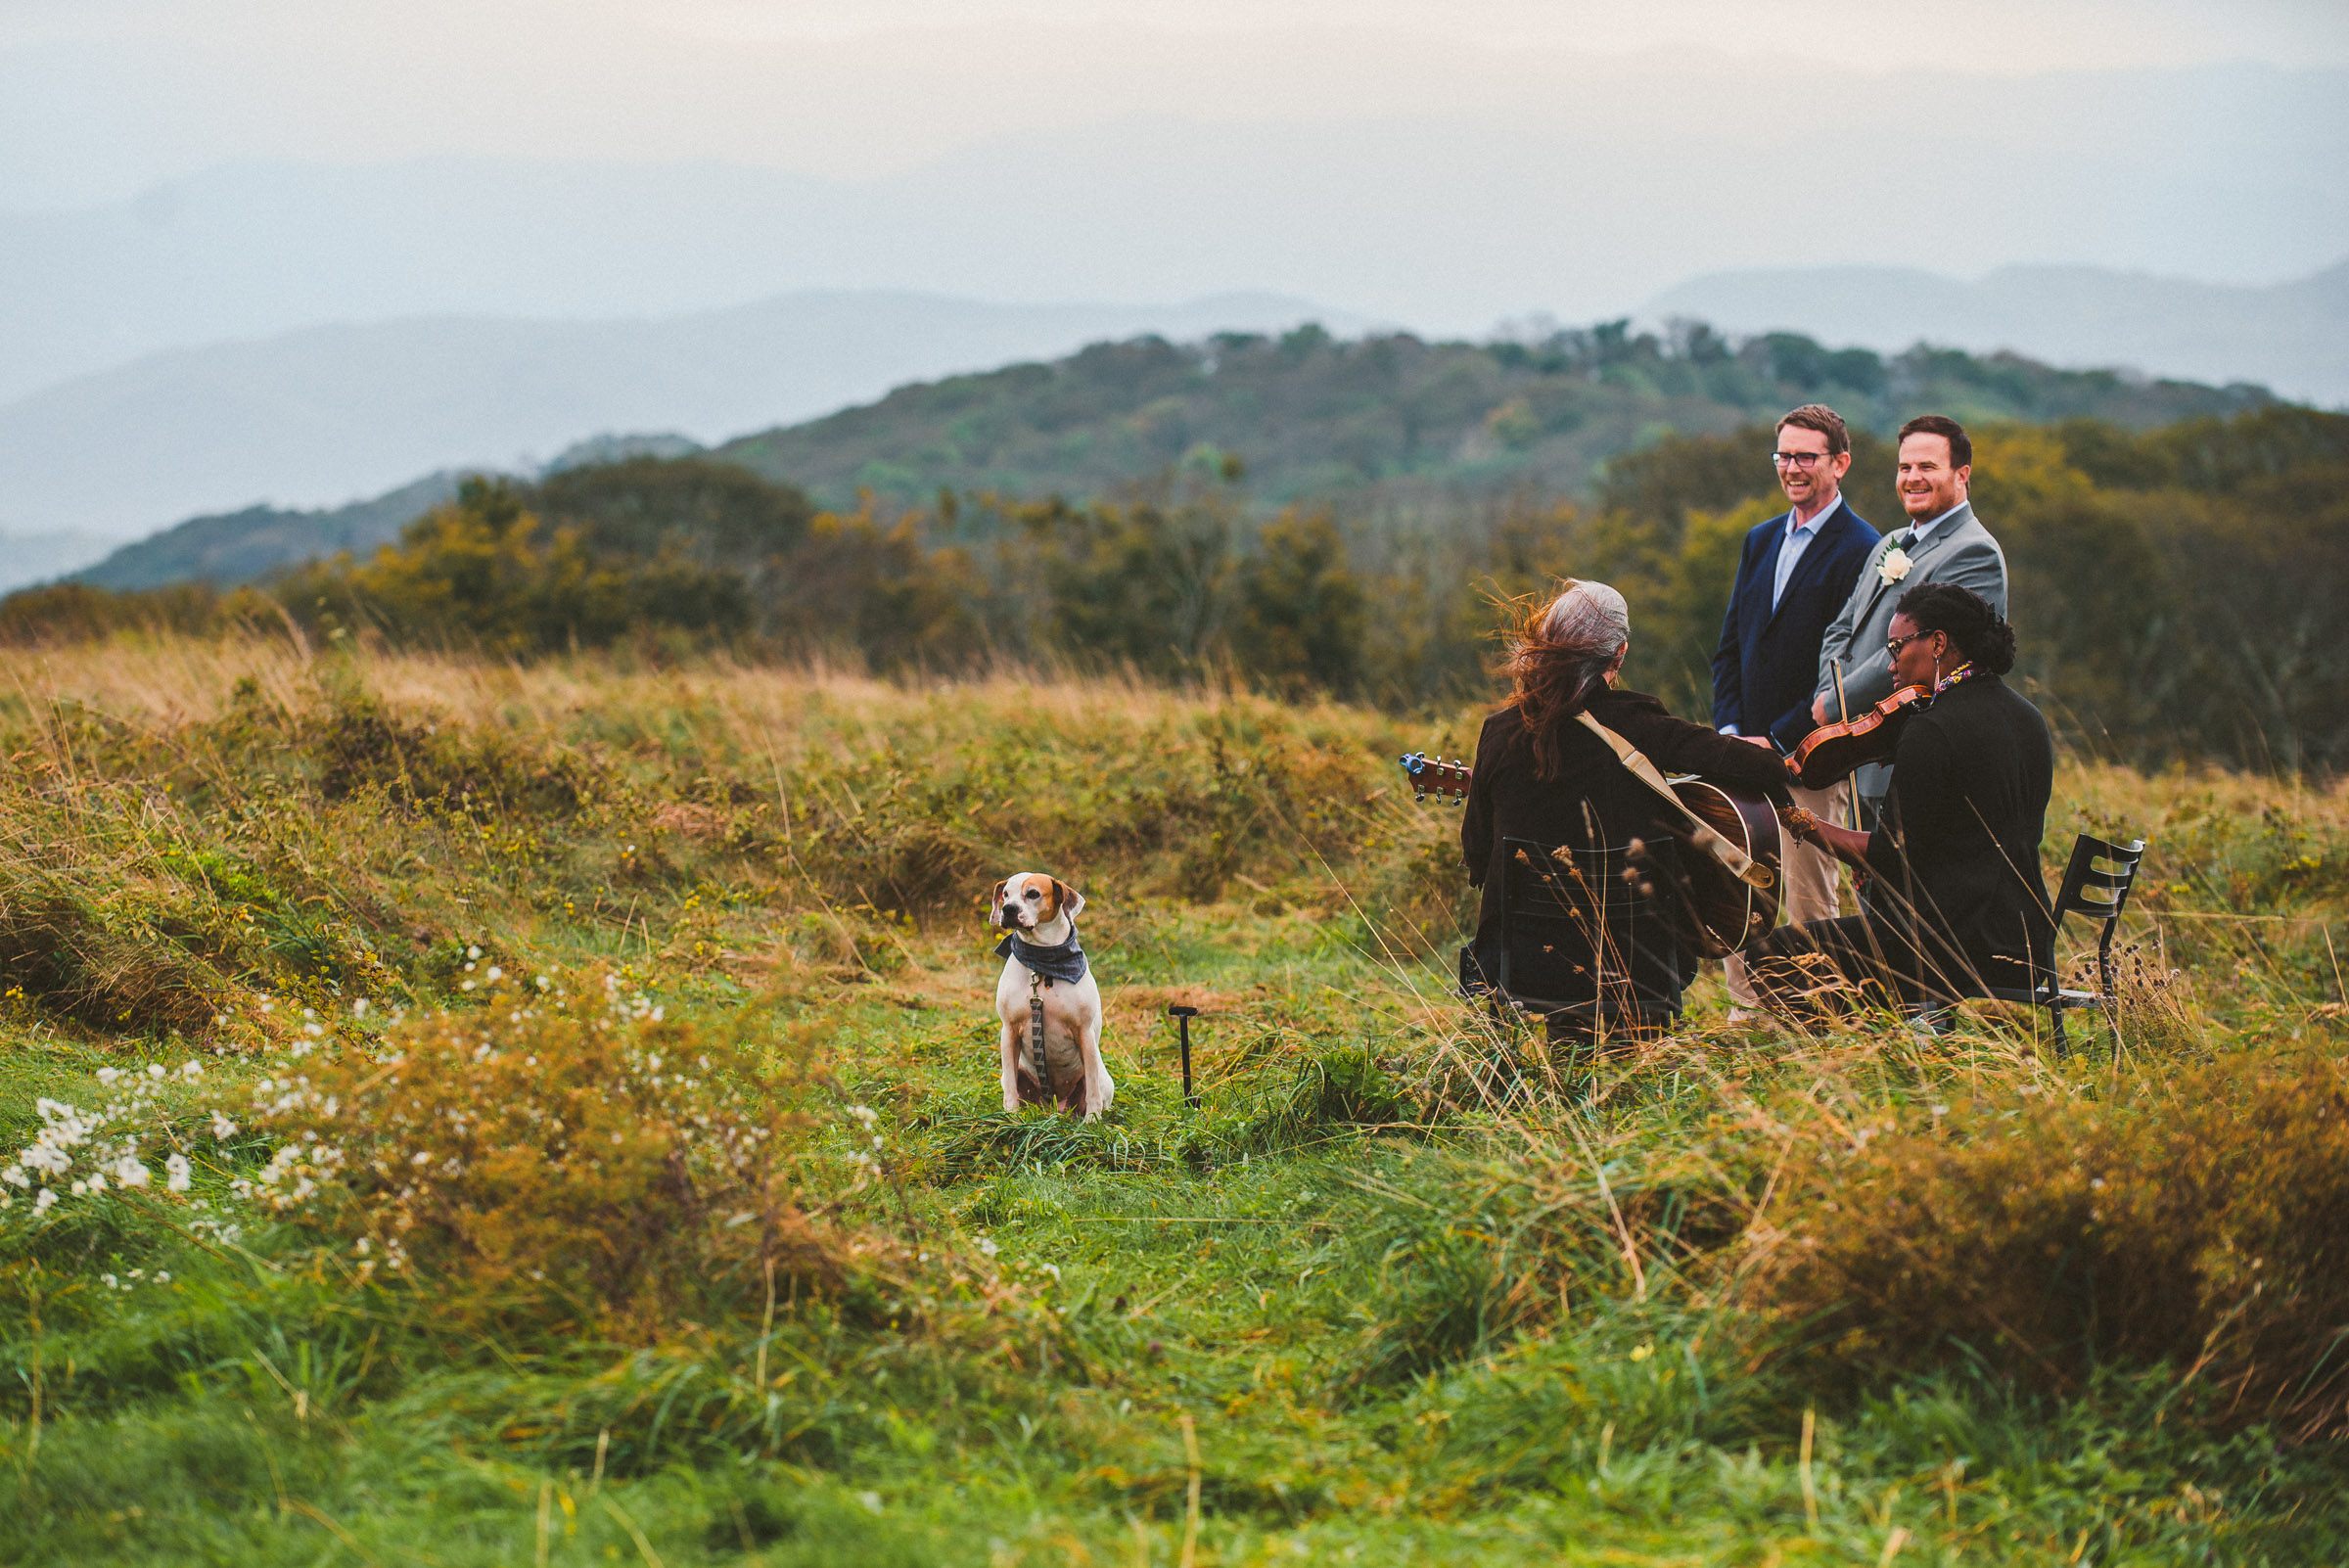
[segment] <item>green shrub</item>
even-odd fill
[[[2349,1071],[2326,1057],[2236,1051],[2204,1066],[2169,1069],[2111,1099],[1988,1088],[1970,1102],[1867,1108],[1855,1123],[1814,1128],[1757,1242],[1752,1297],[1777,1321],[1801,1325],[1829,1363],[1876,1374],[1936,1360],[1973,1360],[2030,1383],[2081,1389],[2099,1364],[2167,1364],[2182,1381],[2214,1391],[2208,1412],[2226,1425],[2265,1422],[2309,1439],[2349,1429]]]

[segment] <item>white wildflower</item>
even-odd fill
[[[59,1201],[57,1194],[52,1190],[44,1186],[38,1193],[34,1200],[34,1210],[36,1214],[44,1213]]]
[[[150,1170],[132,1154],[124,1153],[111,1167],[117,1184],[125,1188],[143,1187],[149,1184],[151,1177]]]
[[[123,1070],[113,1067],[105,1067],[99,1069],[95,1075],[102,1084],[111,1085],[117,1080],[123,1076]]]
[[[182,1155],[174,1153],[164,1159],[167,1176],[166,1184],[167,1190],[174,1192],[189,1191],[192,1184],[192,1169],[189,1161]]]
[[[180,1070],[181,1076],[190,1081],[198,1080],[203,1076],[204,1070],[200,1062],[192,1058],[184,1062]]]
[[[991,1259],[997,1255],[1000,1249],[998,1244],[991,1237],[982,1236],[976,1243],[978,1249],[983,1255]]]
[[[465,952],[468,959],[477,960],[482,957],[482,949],[477,945],[469,945]]]
[[[167,1075],[166,1069],[161,1064],[150,1064],[147,1070],[147,1076],[153,1080],[163,1080]]]
[[[210,1114],[211,1130],[216,1140],[224,1140],[236,1134],[240,1129],[238,1125],[215,1108]]]

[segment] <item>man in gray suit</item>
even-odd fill
[[[1901,427],[1898,449],[1898,490],[1911,527],[1887,532],[1870,554],[1844,608],[1823,636],[1812,715],[1819,724],[1834,721],[1845,712],[1857,715],[1895,690],[1888,650],[1889,626],[1898,599],[1905,590],[1926,582],[1950,582],[1972,589],[2004,617],[2007,606],[2007,569],[2001,546],[1974,515],[1967,499],[1972,458],[1971,440],[1958,423],[1942,415],[1923,415]],[[1890,783],[1891,767],[1870,764],[1855,774],[1863,828],[1875,823]]]

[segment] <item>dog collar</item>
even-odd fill
[[[1032,972],[1044,978],[1073,984],[1083,979],[1087,972],[1087,962],[1072,918],[1070,937],[1061,944],[1046,945],[1024,942],[1016,932],[1008,934],[994,949],[996,956],[1016,959]]]

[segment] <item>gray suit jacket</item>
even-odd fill
[[[2007,603],[2007,573],[2002,548],[1965,503],[1944,521],[1911,553],[1911,569],[1897,582],[1884,581],[1881,565],[1908,530],[1890,530],[1870,553],[1852,593],[1822,640],[1816,695],[1824,695],[1831,718],[1836,713],[1835,665],[1841,663],[1844,703],[1855,714],[1890,695],[1895,688],[1886,647],[1890,623],[1903,593],[1925,582],[1951,582],[1973,590],[2004,617]],[[1859,777],[1859,794],[1871,798],[1883,795],[1890,769],[1869,766]]]

